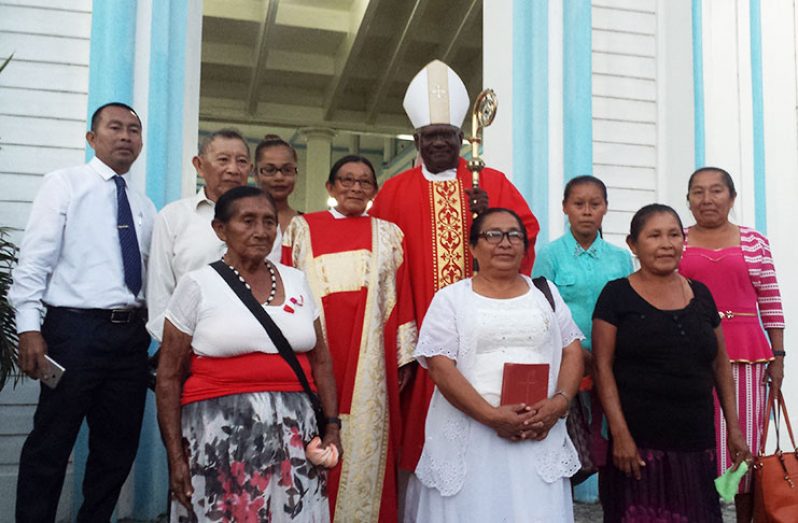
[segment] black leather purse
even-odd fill
[[[223,262],[219,260],[210,265],[225,281],[261,324],[276,347],[279,353],[294,371],[304,391],[309,397],[316,419],[320,436],[323,437],[326,424],[326,418],[324,414],[319,396],[311,390],[308,380],[292,348],[280,329],[250,291],[232,270]]]
[[[566,420],[567,431],[579,457],[581,467],[571,479],[572,485],[577,485],[583,482],[598,470],[592,457],[590,442],[589,409],[589,395],[578,392],[576,396],[570,403],[569,411]],[[554,299],[545,277],[541,276],[532,280],[534,285],[544,294],[552,309],[556,312]]]

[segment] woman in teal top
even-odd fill
[[[561,295],[571,311],[573,318],[586,337],[582,342],[585,358],[585,368],[588,373],[592,367],[591,338],[593,308],[602,290],[609,281],[627,276],[634,271],[629,251],[610,244],[603,240],[600,233],[603,219],[608,209],[607,188],[601,180],[592,176],[580,176],[570,180],[564,188],[563,211],[569,222],[569,228],[564,235],[537,251],[532,277],[543,276],[555,283]],[[575,488],[576,501],[592,502],[598,500],[597,477],[593,476]],[[590,405],[589,391],[592,387],[592,381],[583,382],[580,395],[583,405]]]

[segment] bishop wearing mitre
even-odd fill
[[[387,180],[374,201],[370,215],[395,223],[404,231],[407,251],[405,262],[410,277],[416,326],[420,327],[433,296],[439,289],[472,275],[473,262],[467,245],[473,212],[480,212],[490,207],[501,207],[513,210],[520,216],[529,237],[530,245],[522,263],[522,272],[530,275],[534,259],[534,243],[539,230],[539,224],[523,197],[502,172],[486,167],[481,171],[478,189],[472,187],[472,175],[460,153],[463,143],[462,124],[470,106],[468,94],[463,82],[454,70],[437,59],[425,66],[411,81],[404,97],[403,106],[415,130],[414,139],[421,160],[420,164]],[[399,467],[406,471],[414,471],[423,447],[425,418],[434,387],[425,369],[418,366],[402,394],[403,433]]]

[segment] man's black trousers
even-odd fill
[[[16,516],[18,522],[54,522],[68,460],[82,423],[85,418],[89,428],[89,451],[83,484],[83,501],[78,516],[80,522],[109,522],[122,486],[130,470],[137,451],[147,388],[147,350],[150,340],[142,318],[128,323],[112,323],[108,317],[51,307],[48,312],[41,330],[50,356],[67,370],[55,390],[42,385],[33,428],[22,449],[17,489]]]

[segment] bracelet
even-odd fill
[[[553,394],[552,399],[558,395],[562,396],[566,401],[567,405],[567,407],[565,413],[561,416],[560,417],[561,419],[565,419],[568,415],[570,409],[571,401],[571,400],[565,392],[561,390],[558,390]]]
[[[342,427],[342,422],[340,418],[336,416],[332,416],[334,417],[329,417],[325,418],[325,424],[327,425],[332,424],[337,425],[339,429]]]
[[[786,352],[783,350],[773,350],[772,352],[775,357],[784,357],[786,356]]]
[[[571,400],[567,394],[563,391],[562,390],[558,390],[553,394],[552,398],[552,400],[555,396],[560,395],[565,398],[567,403],[570,405]]]

